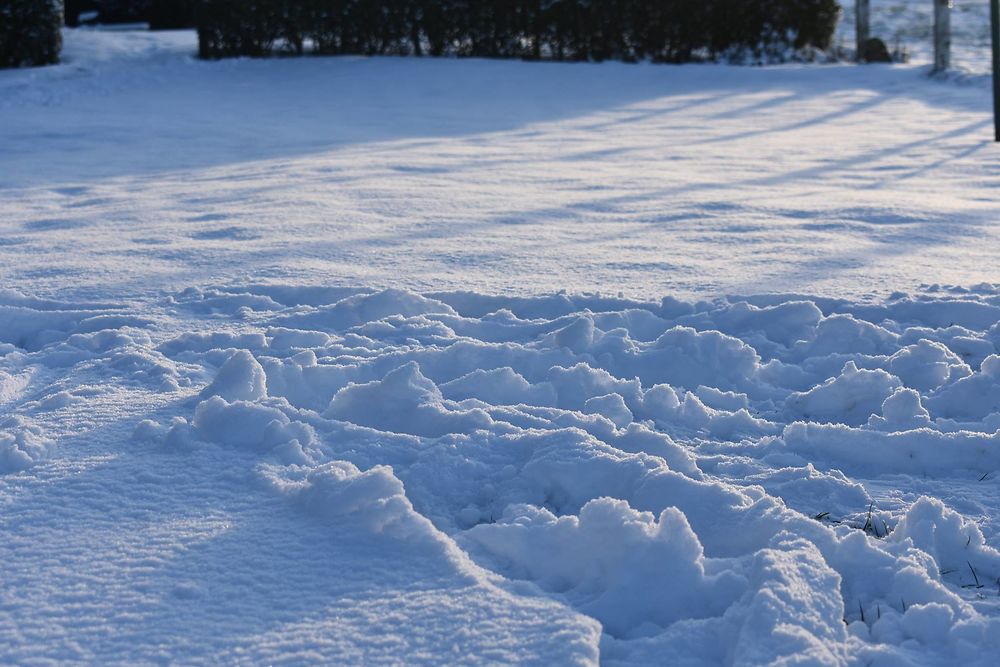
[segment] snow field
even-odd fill
[[[600,648],[605,662],[656,663],[668,650],[693,664],[783,662],[838,664],[869,661],[988,664],[999,620],[992,599],[1000,571],[994,523],[983,529],[933,497],[878,503],[858,481],[910,476],[957,484],[978,478],[989,495],[1000,460],[996,453],[997,311],[996,289],[945,290],[873,304],[794,297],[655,303],[570,295],[508,299],[465,292],[422,295],[396,290],[332,291],[258,286],[186,291],[167,303],[181,317],[198,317],[199,330],[151,342],[147,323],[96,303],[78,307],[6,294],[7,307],[18,308],[18,324],[4,332],[4,471],[15,477],[72,453],[39,444],[50,413],[64,415],[87,387],[74,387],[89,372],[103,372],[120,392],[149,395],[150,415],[133,428],[133,454],[196,480],[211,477],[209,496],[240,490],[282,515],[299,513],[279,534],[350,534],[349,569],[332,577],[350,580],[358,552],[405,556],[418,583],[443,568],[436,595],[458,605],[455,588],[472,587],[501,600],[513,619],[542,604],[567,609],[549,618],[564,625],[558,641],[546,642],[531,625],[509,628],[511,656],[590,662]],[[326,643],[317,625],[281,637],[317,658],[346,660],[372,648]],[[195,580],[170,593],[203,622],[219,622],[205,581]],[[203,636],[208,645],[186,647],[194,661],[232,655],[237,646]],[[60,628],[86,661],[119,654],[84,648],[73,624]],[[440,659],[436,648],[421,653],[405,641],[389,654]],[[28,646],[7,638],[5,659],[23,659]],[[272,554],[256,565],[269,573],[287,565]],[[272,648],[253,643],[237,647],[262,660]],[[6,487],[7,520],[17,520],[18,501]],[[486,659],[491,651],[471,641],[462,654]],[[8,604],[31,592],[31,586],[6,592]],[[216,525],[202,539],[209,546],[226,531]],[[601,623],[601,644],[585,616]],[[53,643],[49,658],[68,657]],[[434,627],[462,621],[435,617]],[[376,567],[361,583],[384,576]]]
[[[421,293],[465,289],[488,294],[544,294],[561,289],[618,294],[642,301],[666,295],[691,300],[724,294],[794,293],[864,299],[920,290],[923,283],[970,285],[994,281],[1000,163],[991,146],[990,102],[985,85],[956,86],[927,78],[924,66],[789,65],[775,68],[542,63],[349,57],[197,62],[194,33],[66,31],[66,63],[57,67],[0,73],[0,207],[2,284],[56,300],[149,302],[188,288],[266,282],[285,285],[395,287]]]

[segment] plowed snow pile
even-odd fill
[[[987,88],[927,78],[923,66],[670,67],[380,58],[322,58],[197,62],[192,33],[68,31],[65,65],[0,74],[0,664],[167,664],[995,665],[1000,652],[1000,287],[997,274],[1000,156],[990,143]]]

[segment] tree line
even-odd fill
[[[615,60],[677,63],[748,55],[780,60],[790,52],[809,46],[824,49],[830,46],[840,9],[836,0],[259,0],[202,0],[198,14],[200,54],[205,58],[270,55],[275,52],[329,54],[462,56],[590,61]]]
[[[58,62],[63,18],[70,26],[77,23],[83,10],[95,10],[99,22],[144,21],[155,29],[197,26],[200,56],[209,59],[242,56],[262,57],[277,54],[330,54],[448,56],[596,61],[610,60],[678,63],[701,60],[735,59],[782,60],[804,47],[829,48],[840,11],[837,0],[64,0],[0,0],[0,68]]]

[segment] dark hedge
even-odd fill
[[[152,0],[98,0],[98,22],[104,24],[134,23],[145,22]]]
[[[102,24],[140,23],[147,22],[151,30],[191,28],[195,27],[195,15],[199,0],[65,0],[66,16],[66,25],[71,26],[79,25],[79,18],[81,11],[97,10],[96,22]]]
[[[76,27],[80,25],[81,21],[80,17],[83,12],[99,11],[99,6],[97,0],[64,0],[64,10],[65,26]]]
[[[195,27],[196,23],[195,19],[197,0],[152,0],[146,15],[151,30],[163,30],[189,28]]]
[[[266,56],[278,52],[334,54],[394,54],[532,58],[599,61],[608,60],[675,62],[745,56],[778,60],[803,47],[829,48],[839,13],[837,0],[572,0],[199,0],[197,16],[201,57]]]
[[[0,68],[27,66],[34,66],[57,63],[62,45],[61,28],[63,23],[62,0],[0,0]]]

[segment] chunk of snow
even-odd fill
[[[205,397],[218,396],[229,402],[240,401],[257,401],[267,396],[266,376],[260,364],[248,350],[238,350],[221,367],[212,383],[202,391],[201,395]]]

